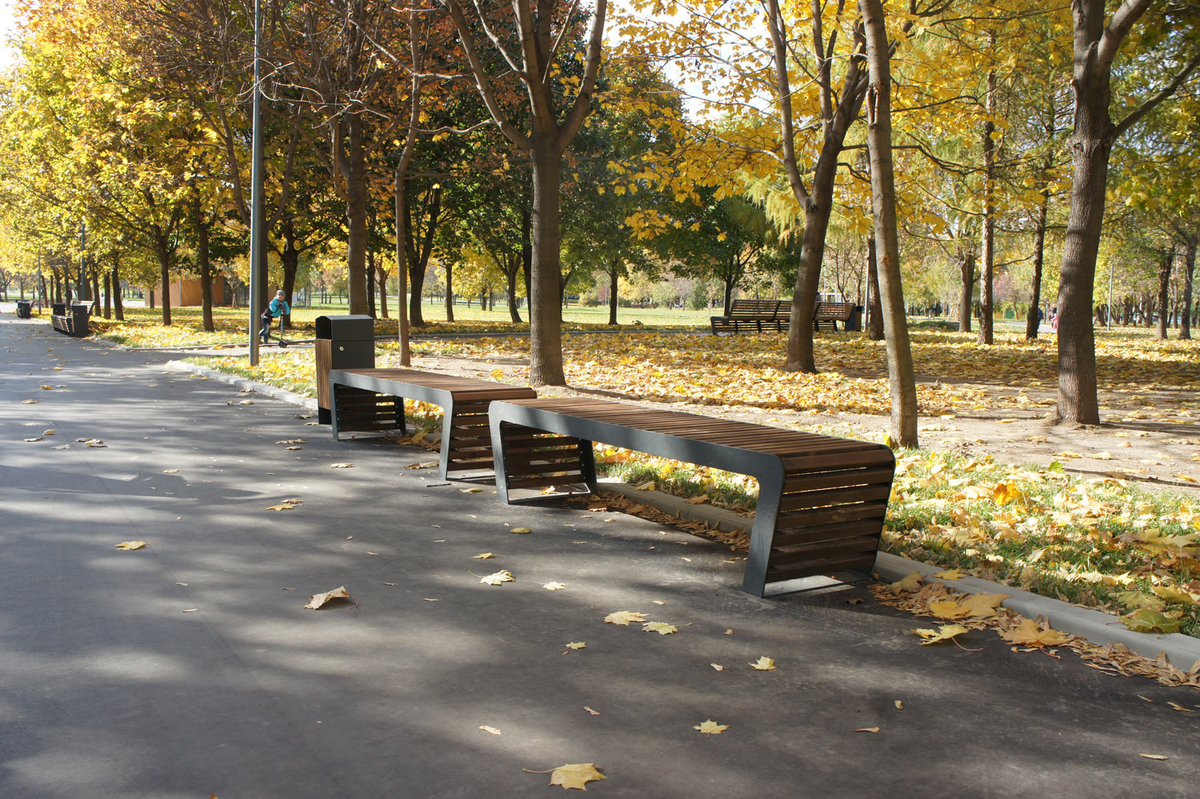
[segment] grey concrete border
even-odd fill
[[[1178,668],[1187,669],[1200,662],[1200,639],[1180,634],[1159,635],[1138,633],[1128,629],[1114,616],[983,579],[968,577],[955,581],[938,580],[932,576],[944,568],[880,552],[874,569],[886,581],[896,581],[916,571],[928,582],[942,582],[960,592],[971,593],[1002,593],[1010,596],[1002,604],[1029,619],[1043,617],[1056,629],[1082,637],[1095,644],[1120,643],[1136,653],[1153,658],[1163,652]],[[600,480],[601,488],[648,505],[675,517],[704,522],[719,530],[748,532],[752,520],[727,510],[710,506],[688,504],[681,498],[655,491],[643,491],[611,478]]]
[[[313,412],[317,410],[316,398],[303,397],[287,390],[233,375],[199,365],[177,360],[171,360],[164,366],[169,369],[200,375],[240,388],[252,391],[299,406]]]

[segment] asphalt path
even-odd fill
[[[991,631],[970,632],[955,645],[920,646],[910,628],[929,625],[875,603],[865,589],[763,600],[739,592],[741,561],[723,546],[583,502],[503,507],[488,484],[440,483],[431,469],[404,468],[434,460],[428,451],[370,439],[338,443],[294,405],[163,368],[170,355],[122,350],[55,334],[45,322],[0,319],[0,797],[498,797],[558,795],[545,771],[567,763],[595,763],[608,779],[587,785],[593,795],[632,797],[1024,796],[1195,797],[1200,780],[1200,692],[1101,674],[1070,653],[1015,652]],[[669,636],[603,622],[613,611],[635,611],[678,628]],[[357,601],[304,610],[310,595],[344,585]],[[491,587],[480,578],[508,569],[516,581]],[[711,737],[692,729],[710,719],[729,728]],[[118,542],[146,540],[142,551],[119,551]],[[762,655],[774,659],[773,672],[750,668]],[[304,500],[293,510],[267,510],[287,498]]]

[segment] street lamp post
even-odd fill
[[[263,186],[262,94],[261,77],[262,0],[255,0],[252,124],[251,212],[249,319],[249,366],[256,366],[259,360],[258,315],[265,305],[260,276],[265,266],[261,261],[263,246],[263,213],[264,209]]]

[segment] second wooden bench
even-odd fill
[[[492,402],[489,412],[498,492],[501,501],[512,502],[512,491],[584,482],[591,491],[597,490],[592,443],[596,442],[747,475],[758,479],[759,492],[742,589],[762,597],[767,583],[847,571],[869,571],[873,567],[889,499],[895,463],[892,451],[883,445],[588,398],[547,398]]]

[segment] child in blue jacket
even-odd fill
[[[262,328],[260,332],[260,337],[263,344],[268,343],[269,339],[270,330],[273,320],[278,318],[284,314],[290,314],[290,307],[286,300],[286,295],[283,290],[279,290],[268,306],[263,312],[261,317],[262,321]]]

